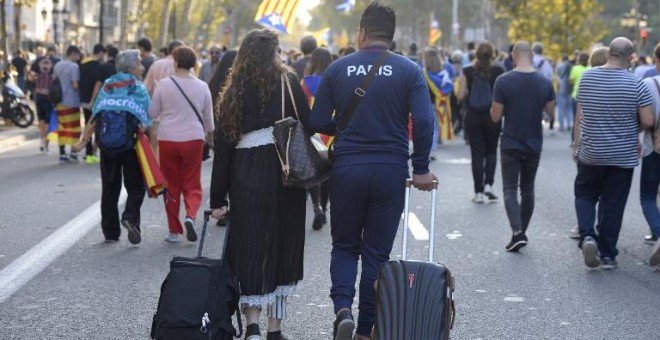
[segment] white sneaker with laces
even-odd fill
[[[485,185],[484,190],[484,196],[488,198],[490,200],[497,200],[498,198],[494,193],[493,189],[491,185]]]
[[[569,232],[569,238],[574,239],[580,239],[580,235],[579,228],[576,224]]]

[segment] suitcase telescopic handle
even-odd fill
[[[204,210],[203,214],[204,218],[202,231],[198,248],[197,257],[202,257],[202,253],[205,240],[206,237],[207,227],[210,217],[213,211],[212,209],[206,209],[208,210]]]
[[[402,250],[402,260],[407,260],[408,244],[409,214],[410,216],[410,193],[413,182],[411,179],[407,179],[406,182],[404,210],[404,224],[402,242],[403,243]],[[431,218],[429,236],[429,251],[428,262],[434,262],[435,242],[435,225],[436,205],[438,181],[434,179],[434,188],[432,189]]]

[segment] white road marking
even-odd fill
[[[409,229],[416,240],[429,240],[430,236],[428,231],[415,214],[416,213],[410,213],[409,218]]]
[[[511,302],[520,303],[525,301],[525,299],[521,297],[515,296],[507,296],[509,297],[505,297],[504,300],[506,302]]]
[[[42,271],[81,239],[93,228],[100,223],[101,218],[100,211],[100,201],[97,201],[80,214],[54,232],[31,249],[0,271],[0,303],[3,303],[24,285]],[[123,205],[128,197],[123,189],[119,199],[119,205]]]

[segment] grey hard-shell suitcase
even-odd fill
[[[407,260],[407,250],[411,180],[406,182],[402,258],[401,260],[387,262],[380,270],[376,290],[376,316],[373,339],[380,340],[445,340],[449,339],[455,316],[455,307],[453,299],[454,285],[454,279],[449,269],[442,264],[434,262],[435,236],[435,211],[437,192],[437,188],[432,191],[432,199],[430,233],[430,242],[428,262]]]

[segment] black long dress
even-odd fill
[[[232,204],[229,224],[229,242],[227,255],[234,274],[238,277],[241,287],[241,304],[264,308],[275,301],[276,296],[288,296],[294,291],[297,284],[303,277],[303,261],[305,234],[306,193],[304,189],[291,189],[283,186],[281,166],[273,144],[247,148],[236,148],[235,144],[229,142],[219,126],[215,134],[215,149],[211,185],[211,207],[215,209],[227,205],[227,193]],[[242,134],[270,127],[282,118],[281,99],[281,87],[278,82],[275,92],[271,94],[269,101],[262,107],[256,86],[249,84],[245,86],[241,100]],[[290,74],[290,81],[301,123],[307,128],[310,111],[306,98],[297,78]],[[296,117],[288,93],[285,97],[286,116]]]

